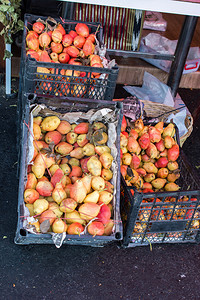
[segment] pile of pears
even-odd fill
[[[33,138],[34,154],[31,162],[27,167],[27,180],[24,191],[24,202],[29,211],[30,215],[34,217],[34,221],[29,223],[36,233],[46,233],[48,232],[73,234],[78,235],[82,234],[99,235],[112,235],[114,225],[113,214],[113,199],[114,187],[111,181],[113,177],[112,167],[114,159],[111,153],[111,149],[107,146],[108,136],[108,127],[102,122],[83,122],[71,124],[55,115],[43,117],[38,115],[33,118]]]
[[[154,125],[150,124],[145,126],[141,118],[137,119],[131,127],[127,125],[127,121],[125,117],[123,117],[120,138],[121,164],[121,173],[125,180],[128,186],[134,186],[143,193],[165,191],[177,191],[180,187],[176,184],[176,180],[180,177],[180,172],[177,160],[179,156],[180,149],[175,137],[176,137],[175,130],[175,125],[172,123],[165,124],[161,121]]]

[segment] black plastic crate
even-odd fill
[[[182,188],[178,191],[174,192],[165,192],[143,193],[139,192],[133,187],[127,186],[123,177],[121,179],[121,214],[124,230],[123,247],[132,247],[152,244],[155,243],[199,243],[200,239],[199,231],[200,223],[200,183],[199,179],[188,161],[182,150],[178,160],[181,177],[177,180],[177,184]]]
[[[120,166],[120,157],[119,153],[120,149],[120,139],[119,141],[121,127],[122,115],[122,104],[110,101],[103,101],[105,102],[97,101],[95,102],[89,99],[85,100],[70,98],[63,98],[56,99],[53,97],[37,97],[33,94],[31,94],[26,97],[26,103],[22,121],[22,137],[20,145],[21,149],[20,154],[20,171],[18,197],[18,223],[14,242],[21,245],[34,244],[53,244],[53,242],[51,234],[33,234],[24,229],[23,222],[25,214],[24,197],[24,189],[27,176],[27,170],[28,166],[27,162],[28,144],[30,133],[26,124],[29,124],[30,120],[30,109],[31,104],[44,104],[54,112],[56,113],[77,112],[86,112],[92,109],[96,111],[103,108],[109,108],[114,111],[117,119],[117,124],[116,131],[117,137],[116,141],[117,153],[116,165]],[[93,236],[88,234],[80,235],[81,236],[67,234],[66,238],[64,239],[63,244],[74,245],[84,245],[96,247],[100,247],[106,244],[120,241],[123,237],[122,223],[120,213],[120,167],[117,171],[116,192],[114,214],[115,231],[109,236]]]
[[[39,62],[29,56],[26,55],[26,40],[27,28],[30,29],[32,24],[39,18],[43,20],[47,19],[44,17],[26,14],[24,18],[25,25],[23,35],[23,47],[22,49],[23,53],[21,61],[22,67],[24,69],[23,92],[28,93],[35,93],[39,95],[51,95],[61,97],[63,96],[70,97],[90,99],[109,100],[113,99],[119,69],[117,65],[116,65],[110,69],[106,68],[99,68],[87,66],[81,66],[59,63],[61,64],[53,63]],[[76,21],[71,20],[55,19],[55,20],[63,25],[67,32],[74,29],[77,23],[86,23],[90,29],[90,33],[94,33],[98,30],[97,38],[101,44],[102,40],[102,28],[101,23]],[[38,72],[38,67],[42,68],[51,69],[51,73],[42,72]],[[64,70],[72,70],[72,76],[62,75]],[[75,71],[84,72],[82,77],[75,77]],[[92,74],[93,72],[100,74],[102,78],[92,78]]]

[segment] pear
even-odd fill
[[[113,157],[110,153],[103,153],[100,157],[99,159],[105,169],[110,169],[111,165],[112,165]]]
[[[95,190],[99,191],[104,189],[105,187],[105,183],[104,179],[100,176],[94,176],[93,178],[92,176],[91,185],[94,190]]]
[[[82,181],[83,180],[77,180],[73,185],[70,190],[70,198],[71,198],[78,202],[78,203],[82,203],[85,198],[87,194],[87,191],[85,186]]]
[[[36,157],[34,161],[34,163],[32,167],[32,171],[36,177],[36,178],[40,178],[44,175],[45,171],[46,168],[44,155],[43,155],[39,153]]]
[[[154,127],[160,131],[162,135],[163,132],[163,129],[164,123],[165,122],[161,121],[157,123]]]
[[[66,198],[65,200],[64,198],[60,204],[60,210],[63,212],[71,212],[75,210],[77,206],[77,202],[74,199],[70,198]]]
[[[54,233],[62,233],[67,231],[67,224],[61,219],[56,219],[52,225],[52,229]]]
[[[157,167],[151,162],[147,162],[143,164],[143,167],[147,173],[157,173],[158,171]]]
[[[49,208],[48,209],[53,211],[55,213],[56,217],[60,218],[63,214],[63,213],[60,209],[58,204],[55,202],[50,202],[49,204]]]
[[[88,194],[84,200],[84,203],[87,203],[89,202],[92,203],[90,202],[97,203],[99,199],[99,192],[97,191],[93,191],[92,193]]]
[[[42,213],[44,211],[48,209],[49,203],[46,199],[37,199],[33,204],[34,211],[34,215],[38,215]]]
[[[90,156],[95,155],[95,149],[94,145],[93,145],[89,143],[87,143],[83,148],[83,154],[86,156]]]
[[[57,204],[60,204],[62,200],[66,198],[67,196],[65,190],[63,188],[62,183],[56,183],[56,185],[52,193],[52,197]]]
[[[163,138],[167,136],[171,136],[171,138],[174,134],[174,124],[172,123],[170,123],[166,126],[168,127],[165,127],[162,134]]]
[[[83,150],[83,148],[79,147],[76,148],[70,152],[70,156],[74,158],[80,159],[84,157]]]
[[[155,189],[162,189],[164,186],[166,182],[166,179],[162,178],[158,178],[154,179],[151,183],[152,185]]]
[[[85,220],[91,220],[97,216],[100,210],[100,206],[98,204],[90,202],[86,203],[85,203],[80,206],[79,207],[78,212],[79,210],[80,216],[81,218]]]
[[[102,165],[100,161],[99,161],[97,157],[94,156],[90,158],[87,162],[87,167],[90,173],[95,176],[100,176],[101,174]]]
[[[106,152],[110,153],[111,151],[111,149],[107,146],[96,146],[95,148],[95,152],[99,155],[100,155]]]
[[[91,175],[87,175],[85,176],[80,180],[83,182],[83,183],[86,189],[87,193],[88,194],[91,190],[91,186],[92,176]]]
[[[85,225],[86,221],[81,218],[79,212],[75,210],[73,212],[65,213],[65,218],[67,222],[67,223],[71,224],[77,222],[83,225]]]
[[[106,191],[101,191],[100,193],[99,202],[104,202],[102,203],[106,204],[110,203],[113,198],[113,196],[110,192]]]

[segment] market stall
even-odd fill
[[[158,104],[135,97],[129,97],[125,99],[113,99],[118,73],[116,62],[109,57],[113,49],[107,49],[102,41],[102,26],[98,23],[79,20],[56,19],[30,15],[25,15],[20,74],[20,89],[18,105],[18,145],[20,166],[18,170],[20,179],[18,202],[18,226],[15,240],[16,244],[53,243],[59,248],[62,244],[101,246],[111,242],[124,247],[158,243],[199,242],[199,204],[200,198],[199,181],[181,150],[181,146],[189,135],[182,134],[178,125],[186,119],[176,121],[177,115],[182,112],[182,108],[172,106],[191,40],[188,34],[194,32],[197,17],[187,17],[178,43],[169,75],[168,86],[170,86],[165,103],[158,99]],[[190,119],[187,131],[192,130],[190,115]],[[121,172],[121,191],[120,188],[120,170]],[[156,58],[154,54],[146,56]]]

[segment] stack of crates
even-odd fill
[[[111,69],[105,68],[98,68],[87,66],[72,65],[60,63],[54,63],[40,62],[26,55],[26,39],[27,31],[31,29],[34,22],[39,19],[45,20],[46,18],[39,16],[29,15],[25,15],[25,24],[23,36],[23,44],[21,58],[18,109],[18,148],[19,152],[18,159],[20,163],[18,171],[19,181],[18,206],[18,222],[15,240],[15,244],[53,244],[52,235],[48,233],[44,233],[34,234],[24,229],[24,223],[27,211],[25,207],[24,198],[24,194],[28,173],[29,151],[31,134],[30,130],[32,105],[36,106],[41,104],[45,104],[47,108],[51,110],[53,115],[74,112],[86,113],[90,110],[97,111],[101,109],[108,109],[115,115],[116,121],[116,140],[115,144],[117,151],[115,158],[115,165],[120,166],[120,150],[119,141],[122,117],[122,105],[112,101],[114,94],[118,72],[118,68],[115,64]],[[120,214],[120,168],[116,168],[116,182],[114,196],[114,204],[112,217],[114,221],[114,229],[111,235],[107,236],[94,236],[87,234],[79,235],[69,235],[64,239],[63,244],[81,245],[102,246],[108,243],[121,240],[123,236],[122,229],[122,224]],[[87,25],[90,29],[90,33],[97,33],[97,37],[100,43],[102,39],[102,29],[99,23],[86,22]],[[57,23],[61,23],[67,32],[74,29],[78,22],[70,20],[56,19]],[[84,72],[84,77],[75,77],[75,71]],[[66,70],[72,70],[72,76],[64,75]],[[92,76],[93,71],[103,76],[96,78]],[[74,86],[79,86],[78,93],[73,94]],[[48,73],[42,71],[46,69],[52,70]]]

